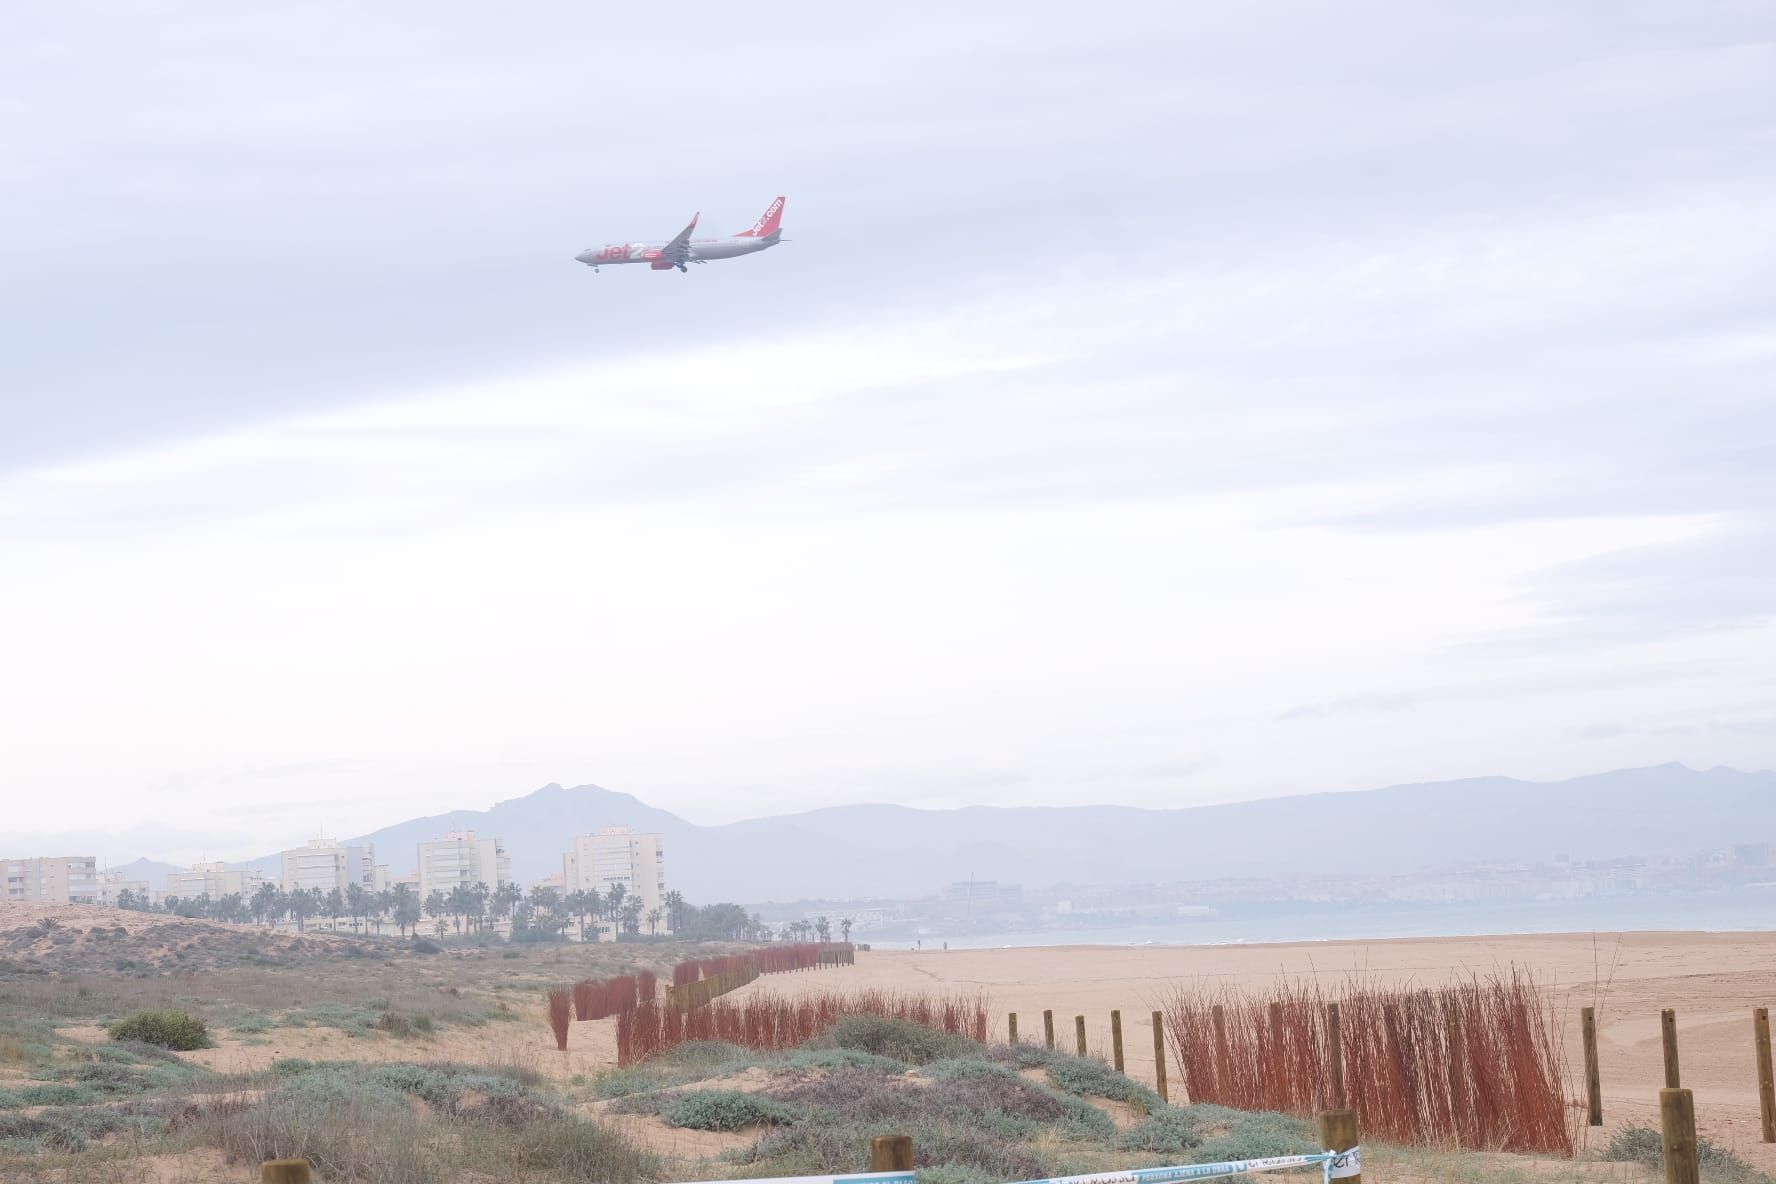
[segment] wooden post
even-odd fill
[[[1155,1059],[1156,1091],[1163,1101],[1169,1101],[1166,1070],[1166,1054],[1162,1012],[1157,1010],[1152,1013],[1152,1023]]]
[[[1661,1013],[1661,1026],[1664,1062],[1665,1084],[1667,1089],[1680,1089],[1680,1079],[1675,1014],[1674,1009],[1663,1009]]]
[[[1603,1126],[1602,1105],[1595,1011],[1594,1007],[1583,1007],[1581,1011],[1581,1029],[1585,1067],[1588,1113],[1588,1126]]]
[[[1754,1010],[1754,1027],[1763,1143],[1776,1143],[1776,1076],[1772,1069],[1772,1054],[1771,1033],[1768,1008],[1761,1007]]]
[[[1044,1009],[1043,1016],[1046,1047],[1052,1051],[1055,1046],[1055,1040],[1053,1016],[1052,1010]]]
[[[1018,1044],[1018,1036],[1017,1013],[1011,1012],[1008,1019],[1009,1043],[1013,1045]]]
[[[1346,1105],[1342,1043],[1340,1005],[1334,1002],[1327,1005],[1327,1025],[1328,1055],[1331,1077],[1331,1099],[1333,1110],[1343,1110]]]
[[[1660,1091],[1660,1108],[1665,1176],[1666,1184],[1700,1184],[1698,1153],[1692,1091],[1680,1088],[1667,1088]]]
[[[1076,1020],[1076,1037],[1077,1055],[1082,1058],[1087,1056],[1086,1022],[1084,1015],[1077,1015]]]
[[[262,1184],[311,1184],[312,1177],[310,1163],[305,1159],[287,1159],[262,1162],[261,1177]]]
[[[1111,1023],[1113,1066],[1119,1072],[1124,1072],[1124,1059],[1120,1010],[1111,1010]]]
[[[871,1144],[870,1171],[875,1172],[890,1172],[911,1171],[914,1167],[913,1141],[910,1136],[896,1135],[874,1137]]]
[[[1349,1109],[1335,1109],[1323,1113],[1318,1117],[1323,1151],[1339,1153],[1360,1149],[1360,1144],[1356,1111]],[[1334,1160],[1333,1179],[1361,1184],[1360,1151],[1355,1165],[1358,1169],[1356,1174],[1341,1174],[1348,1166]]]
[[[1464,1146],[1464,1135],[1466,1127],[1466,1075],[1464,1071],[1466,1062],[1460,1012],[1452,1001],[1446,1014],[1447,1070],[1453,1139],[1456,1147]]]

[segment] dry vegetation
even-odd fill
[[[1301,981],[1285,981],[1263,997],[1178,987],[1166,1003],[1167,1024],[1189,1096],[1235,1107],[1312,1115],[1332,1107],[1329,1008],[1335,1002],[1340,1016],[1346,1101],[1363,1115],[1366,1134],[1404,1143],[1543,1153],[1571,1157],[1577,1119],[1564,1093],[1568,1075],[1553,1007],[1526,974],[1514,969],[1439,989],[1380,990],[1349,982],[1333,996]]]
[[[0,906],[0,947],[31,952],[0,967],[0,1181],[247,1184],[261,1158],[297,1154],[314,1159],[329,1183],[402,1184],[710,1179],[862,1170],[872,1134],[912,1132],[932,1184],[992,1184],[1062,1173],[1311,1150],[1311,1125],[1296,1117],[1202,1105],[1173,1107],[1101,1063],[1030,1047],[993,1046],[906,1020],[844,1013],[823,1020],[795,1049],[757,1049],[693,1039],[635,1066],[616,1068],[615,1018],[573,1025],[574,1050],[557,1054],[546,1023],[545,994],[563,982],[606,980],[721,951],[683,946],[450,946],[429,955],[396,938],[284,937],[235,926],[79,910],[54,916]],[[1373,1146],[1374,1179],[1471,1180],[1479,1184],[1595,1180],[1648,1184],[1645,1138],[1617,1149],[1627,1163],[1566,1162]],[[180,1053],[109,1038],[105,1026],[141,1010],[182,1011],[203,1022],[213,1047]],[[1714,1184],[1765,1184],[1727,1155],[1705,1170]],[[97,946],[131,967],[89,971]],[[752,988],[718,1005],[743,1010]],[[185,953],[168,961],[169,938]]]

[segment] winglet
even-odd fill
[[[737,237],[769,237],[780,233],[783,209],[787,198],[779,195],[751,228],[740,233]]]

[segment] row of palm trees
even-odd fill
[[[445,931],[447,918],[456,933],[485,931],[496,919],[511,922],[515,931],[561,934],[576,921],[583,941],[593,921],[611,921],[625,932],[657,934],[663,921],[681,919],[690,906],[678,891],[664,896],[662,908],[645,909],[642,900],[619,882],[604,893],[592,888],[563,894],[553,887],[535,887],[527,894],[511,882],[492,889],[485,882],[432,891],[423,899],[406,883],[376,892],[355,883],[323,893],[319,888],[285,890],[270,882],[262,882],[251,895],[232,893],[213,898],[206,894],[193,897],[167,896],[157,907],[148,896],[125,889],[116,899],[120,908],[240,923],[252,922],[267,925],[289,922],[304,931],[311,919],[326,918],[334,929],[347,917],[354,932],[367,927],[379,933],[390,923],[404,935],[416,931],[422,918],[431,918],[438,933]]]
[[[821,915],[810,921],[804,919],[791,922],[784,926],[785,932],[798,940],[804,941],[815,940],[826,943],[831,941],[832,922],[827,916]],[[849,942],[853,921],[849,918],[841,918],[838,923],[842,941]]]
[[[673,933],[738,940],[768,940],[772,934],[759,918],[734,905],[693,906],[677,891],[667,892],[660,907],[645,910],[642,900],[619,882],[603,892],[588,888],[564,894],[554,887],[535,886],[527,893],[511,882],[491,889],[485,882],[433,891],[423,899],[406,883],[376,892],[354,883],[341,890],[286,890],[264,881],[250,894],[230,893],[217,898],[168,896],[156,906],[146,894],[119,892],[117,907],[238,923],[278,924],[287,922],[304,931],[312,920],[325,919],[335,931],[346,918],[353,932],[395,926],[403,936],[418,932],[422,920],[430,919],[434,933],[484,932],[496,922],[507,922],[515,939],[559,939],[575,926],[582,941],[589,939],[594,922],[610,922],[629,935],[658,935],[663,922]],[[783,936],[796,940],[830,942],[833,925],[827,916],[797,921],[783,927]],[[848,943],[853,921],[842,917],[836,925]]]

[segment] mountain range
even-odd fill
[[[1544,783],[1492,777],[1171,809],[1143,809],[1119,806],[914,808],[886,804],[841,806],[712,826],[696,825],[629,795],[590,784],[569,788],[554,784],[483,810],[461,810],[402,822],[347,841],[372,843],[397,875],[413,867],[418,843],[460,828],[499,838],[512,856],[514,877],[523,885],[558,871],[568,838],[614,824],[662,834],[669,884],[699,902],[920,896],[970,877],[1027,884],[1156,882],[1238,876],[1407,873],[1481,861],[1534,862],[1688,853],[1740,843],[1776,841],[1776,773],[1665,764]],[[275,876],[276,855],[252,863]]]

